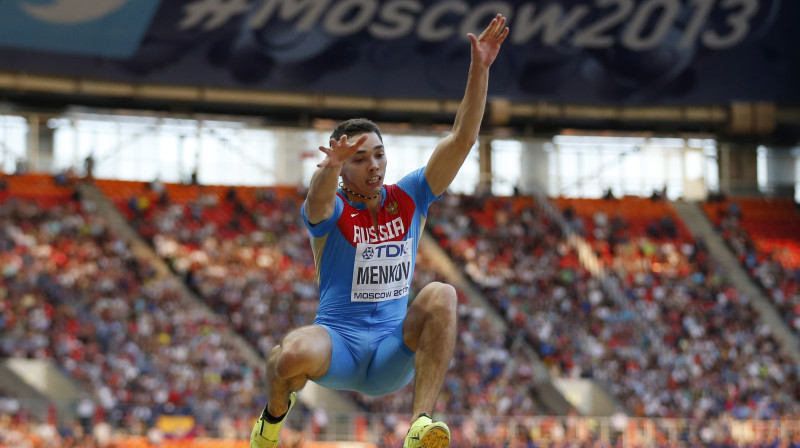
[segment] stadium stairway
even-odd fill
[[[530,192],[534,199],[537,209],[552,221],[558,223],[568,243],[576,252],[582,266],[596,278],[600,280],[603,288],[609,295],[619,302],[623,302],[622,293],[617,282],[613,279],[607,276],[590,244],[571,229],[560,210],[553,203],[540,186],[534,185]],[[607,385],[601,384],[595,380],[583,380],[591,383],[590,391],[597,402],[604,403],[603,407],[607,410],[606,414],[609,416],[625,408],[607,391]],[[564,386],[565,393],[572,394],[583,393],[573,386],[573,390],[568,390],[572,387],[565,381]],[[646,327],[641,330],[647,333]]]
[[[506,333],[506,321],[498,314],[493,306],[475,289],[454,264],[432,236],[427,232],[423,232],[420,241],[420,248],[431,261],[436,270],[443,275],[445,279],[457,289],[465,294],[472,304],[480,305],[487,313],[493,324],[495,331]],[[534,376],[537,380],[535,387],[542,407],[549,410],[553,415],[567,415],[572,406],[555,386],[547,369],[541,361],[536,352],[525,341],[516,341],[528,356],[535,361],[533,366]]]
[[[699,204],[692,202],[674,201],[672,205],[689,230],[698,238],[704,240],[712,256],[719,264],[734,287],[748,298],[759,313],[762,321],[772,329],[773,333],[796,364],[800,365],[800,349],[799,342],[763,292],[753,281],[741,265],[738,259],[728,247],[719,233],[714,228]]]
[[[50,418],[55,418],[58,423],[65,423],[78,417],[74,404],[83,392],[80,386],[64,375],[50,361],[15,358],[11,358],[0,361],[0,390],[10,392],[22,403],[23,407],[44,421]]]
[[[128,242],[134,255],[150,262],[157,271],[160,278],[168,277],[174,279],[186,296],[192,299],[199,309],[205,310],[212,317],[215,312],[209,308],[205,302],[196,296],[183,281],[173,274],[169,267],[126,220],[115,206],[100,190],[90,183],[78,183],[75,187],[80,193],[84,199],[92,201],[96,208],[95,213],[105,218],[110,226],[120,237]],[[340,393],[320,387],[310,381],[299,395],[300,402],[312,409],[320,403],[325,403],[325,408],[329,411],[347,413],[357,412],[359,408],[354,402]],[[263,358],[252,346],[233,330],[229,329],[228,334],[224,335],[226,339],[232,342],[245,356],[250,362],[252,368],[264,373],[265,363]]]

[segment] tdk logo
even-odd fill
[[[405,244],[387,244],[376,248],[377,254],[379,258],[394,258],[403,256],[407,254],[407,248]]]
[[[0,2],[0,46],[67,53],[123,58],[131,56],[137,49],[161,0],[11,0]]]
[[[403,257],[410,255],[408,241],[397,243],[384,243],[380,245],[368,246],[363,249],[361,253],[362,259],[367,260],[373,260],[371,259],[382,260]]]

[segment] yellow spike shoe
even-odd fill
[[[281,429],[286,419],[286,416],[296,402],[297,396],[296,392],[292,392],[290,395],[289,408],[281,421],[277,423],[269,423],[264,417],[267,412],[267,406],[256,422],[251,433],[250,442],[250,448],[276,448],[277,446]]]
[[[408,432],[404,443],[403,448],[449,448],[451,436],[448,426],[444,422],[434,421],[427,415],[421,414],[417,420],[412,425]]]

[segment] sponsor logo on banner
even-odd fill
[[[395,241],[376,244],[360,243],[357,246],[354,266],[351,302],[378,302],[397,299],[404,297],[408,294],[412,271],[412,262],[413,238],[403,241]]]
[[[136,51],[161,0],[11,0],[0,2],[0,46],[121,58],[129,56]]]
[[[411,0],[263,0],[254,4],[230,2],[222,0],[196,0],[185,7],[180,29],[199,27],[208,30],[220,27],[238,15],[249,13],[244,26],[255,31],[279,23],[290,24],[285,30],[295,35],[321,28],[327,35],[340,37],[365,33],[378,40],[404,39],[412,36],[427,42],[440,42],[482,29],[487,19],[499,12],[511,19],[512,28],[509,40],[511,44],[524,45],[537,40],[547,45],[564,45],[588,48],[608,48],[618,44],[632,50],[654,48],[669,38],[669,30],[680,23],[682,30],[678,46],[687,47],[697,43],[711,49],[729,48],[742,41],[752,31],[759,13],[779,2],[775,0],[696,0],[689,2],[682,0],[561,0],[514,2],[484,2],[476,4],[463,0],[440,2],[426,2]]]
[[[238,0],[0,0],[0,70],[160,84],[231,88],[251,87],[283,92],[302,92],[370,97],[460,99],[470,58],[467,33],[479,33],[497,12],[506,15],[511,32],[491,70],[490,94],[517,102],[546,102],[621,105],[689,105],[765,101],[792,103],[800,101],[800,59],[794,56],[800,37],[800,0]],[[53,59],[24,55],[19,49],[59,52]],[[363,242],[384,241],[379,233],[367,230]]]
[[[352,82],[359,94],[376,96],[382,93],[445,96],[462,94],[462,83],[451,81],[462,74],[470,61],[463,37],[469,32],[479,32],[496,12],[509,18],[510,35],[492,71],[495,94],[563,100],[569,99],[644,102],[660,98],[673,100],[678,92],[704,94],[703,82],[719,86],[718,70],[728,78],[741,77],[744,86],[756,82],[732,70],[702,65],[709,78],[698,78],[697,67],[710,54],[734,49],[764,36],[780,17],[781,0],[556,0],[518,1],[328,0],[268,0],[233,2],[218,0],[195,0],[184,6],[178,29],[213,31],[236,22],[239,36],[231,40],[230,71],[234,78],[246,83],[277,82],[305,87],[347,70],[365,74],[365,68],[384,72],[383,83]],[[408,77],[399,72],[410,66],[424,67]],[[377,78],[374,72],[363,76],[371,81]],[[731,84],[730,90],[743,94]],[[383,91],[371,91],[383,85]]]

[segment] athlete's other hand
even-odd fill
[[[330,147],[319,146],[319,150],[326,154],[326,158],[316,166],[319,167],[341,165],[358,150],[361,145],[367,140],[368,136],[364,133],[354,143],[348,143],[346,135],[343,135],[338,141],[333,138],[330,139]]]
[[[509,34],[509,28],[505,27],[506,19],[502,14],[498,14],[481,34],[477,37],[471,33],[467,35],[471,43],[471,47],[472,63],[482,68],[489,68],[495,59],[503,42]]]

